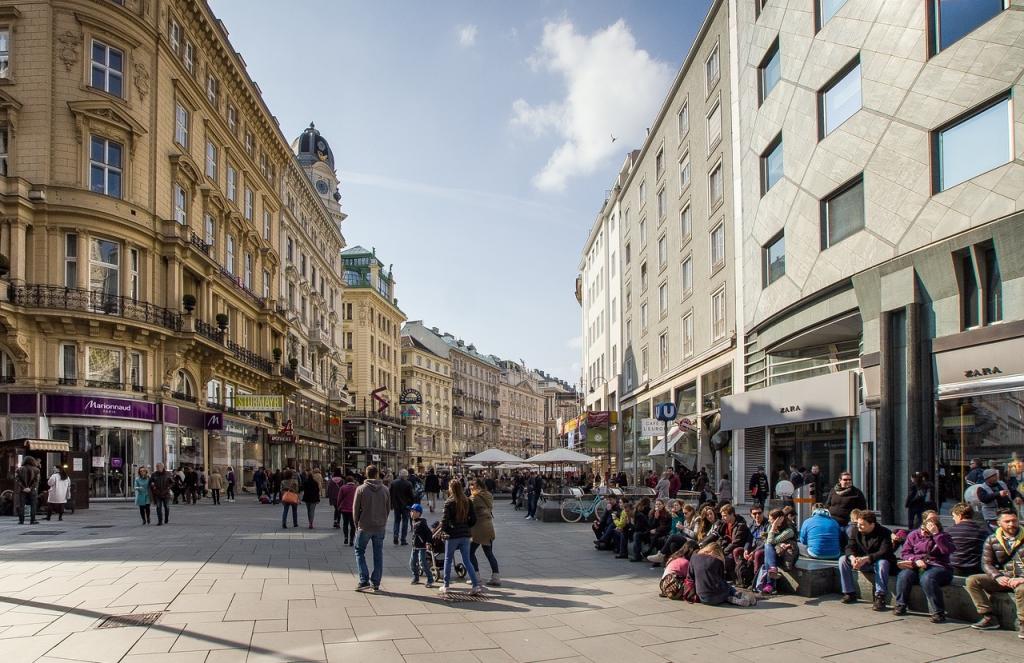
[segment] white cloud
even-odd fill
[[[583,337],[578,335],[569,339],[565,345],[570,349],[582,349],[583,345]]]
[[[573,24],[567,20],[545,25],[542,41],[536,52],[528,61],[535,70],[546,70],[564,78],[565,94],[563,99],[536,106],[521,98],[513,102],[511,124],[529,130],[535,137],[553,130],[563,141],[553,152],[544,168],[532,178],[534,185],[541,190],[562,191],[570,178],[591,173],[613,155],[622,154],[643,142],[645,129],[652,120],[666,93],[674,71],[669,65],[654,59],[638,46],[627,25],[622,20],[589,36],[577,33]]]
[[[471,47],[475,45],[478,32],[478,26],[471,24],[458,27],[458,39],[461,46],[467,47]]]

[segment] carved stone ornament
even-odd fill
[[[82,42],[82,37],[68,30],[58,37],[58,41],[61,45],[58,49],[58,55],[65,68],[69,73],[78,60],[78,50],[79,46]]]
[[[144,101],[150,89],[150,77],[148,71],[143,63],[139,62],[134,62],[134,82],[138,93],[141,100]]]

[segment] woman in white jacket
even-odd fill
[[[65,469],[61,467],[50,476],[48,480],[49,491],[47,500],[48,506],[47,520],[50,520],[54,513],[58,514],[58,520],[63,520],[64,507],[70,497],[71,481]]]

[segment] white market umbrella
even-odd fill
[[[503,470],[530,469],[535,469],[538,467],[536,465],[529,463],[503,463],[498,465],[496,469]]]
[[[528,463],[547,464],[580,464],[593,462],[596,458],[567,448],[560,448],[539,454],[528,459]]]
[[[495,448],[491,448],[479,453],[465,459],[464,462],[473,464],[490,465],[495,465],[503,463],[523,463],[523,459],[504,451]]]

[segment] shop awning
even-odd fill
[[[33,451],[68,452],[70,452],[70,444],[68,441],[54,440],[28,439],[24,441],[26,449]]]
[[[730,431],[750,428],[853,417],[857,415],[856,392],[856,371],[848,370],[780,384],[748,392],[724,397],[721,402],[721,429]]]
[[[668,449],[670,453],[676,445],[683,437],[686,434],[674,425],[670,430],[668,437]],[[663,439],[654,447],[648,455],[648,457],[658,457],[662,456],[666,453],[665,444],[665,440]]]

